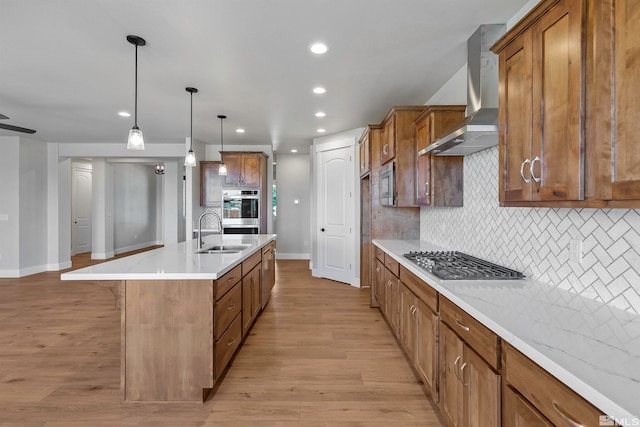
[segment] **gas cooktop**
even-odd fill
[[[415,251],[404,255],[405,257],[436,276],[444,280],[502,280],[521,279],[525,277],[523,273],[456,251]]]

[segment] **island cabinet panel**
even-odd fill
[[[237,265],[218,279],[214,281],[214,295],[217,301],[230,290],[237,283],[241,280],[242,276],[242,269],[241,265]]]
[[[506,349],[505,366],[507,383],[520,393],[526,400],[555,425],[565,425],[591,427],[599,426],[600,416],[605,415],[542,368],[515,349],[509,345],[505,345]]]
[[[240,344],[242,339],[242,318],[239,314],[226,331],[216,343],[214,364],[216,382],[220,378],[236,350]]]
[[[242,278],[242,336],[245,336],[261,309],[260,290],[261,264],[259,264]]]
[[[216,304],[214,312],[214,327],[216,340],[218,340],[226,330],[237,315],[241,312],[242,304],[242,287],[237,284],[232,289],[219,300]]]
[[[127,280],[125,286],[125,305],[121,312],[123,333],[122,350],[123,392],[125,401],[202,401],[203,389],[213,387],[214,382],[212,361],[213,357],[213,288],[211,280],[168,281],[162,280]]]

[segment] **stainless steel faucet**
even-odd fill
[[[221,217],[216,212],[212,211],[205,211],[199,218],[198,236],[197,237],[198,241],[197,244],[198,250],[202,249],[203,243],[201,235],[202,233],[202,220],[206,215],[211,214],[215,216],[217,218],[220,232],[221,238],[223,238],[223,230]]]

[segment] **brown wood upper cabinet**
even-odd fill
[[[368,126],[359,141],[359,151],[360,167],[359,169],[360,173],[360,177],[364,177],[370,173],[370,129]]]
[[[586,0],[547,0],[540,3],[493,46],[492,50],[499,55],[499,180],[499,195],[502,206],[512,206],[522,202],[553,202],[576,201],[584,199],[584,174],[585,152],[584,124],[585,44]]]
[[[416,137],[414,120],[425,110],[426,106],[394,106],[386,116],[381,125],[380,160],[381,165],[393,160],[395,161],[395,179],[396,207],[405,207],[416,206],[415,190]]]
[[[593,20],[588,23],[593,27],[593,37],[588,38],[593,44],[594,59],[588,64],[588,130],[593,132],[591,139],[595,148],[593,158],[596,195],[599,199],[620,201],[625,200],[640,200],[640,146],[637,141],[640,130],[638,95],[640,91],[640,80],[637,76],[640,72],[640,3],[633,0],[615,0],[595,1],[590,3],[590,16]],[[627,204],[623,207],[639,207]]]
[[[261,187],[263,171],[263,159],[266,156],[262,153],[242,152],[224,152],[224,161],[227,167],[228,174],[224,178],[224,186]]]
[[[458,207],[463,205],[463,156],[433,156],[429,153],[417,157],[416,166],[416,205]],[[463,120],[466,106],[429,106],[415,121],[416,143],[416,152],[418,153],[432,143],[450,127]]]
[[[222,177],[218,175],[218,171],[220,162],[208,161],[200,161],[200,206],[206,207],[221,206],[222,202]]]

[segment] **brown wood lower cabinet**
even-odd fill
[[[441,322],[440,327],[440,407],[449,425],[457,427],[497,427],[501,425],[500,404],[500,375],[493,370],[488,364],[445,324]]]
[[[437,369],[438,357],[438,346],[437,342],[438,332],[438,316],[418,298],[416,305],[415,315],[416,325],[416,355],[415,366],[420,376],[426,387],[431,393],[432,399],[437,403],[439,399],[438,392],[438,373]]]
[[[372,293],[374,293],[374,299],[371,301],[376,304],[374,307],[384,307],[385,289],[385,284],[384,279],[385,271],[383,262],[376,258],[374,261],[375,268],[374,269],[374,276]]]
[[[391,272],[386,267],[384,272],[385,281],[384,312],[393,329],[394,333],[398,336],[399,330],[399,312],[398,308],[399,294],[399,279]]]
[[[553,425],[529,403],[515,392],[512,388],[507,386],[504,390],[503,399],[503,425],[506,427],[552,427]]]
[[[238,315],[225,332],[216,343],[214,355],[215,376],[216,381],[220,378],[231,358],[240,344],[242,337],[241,315]]]

